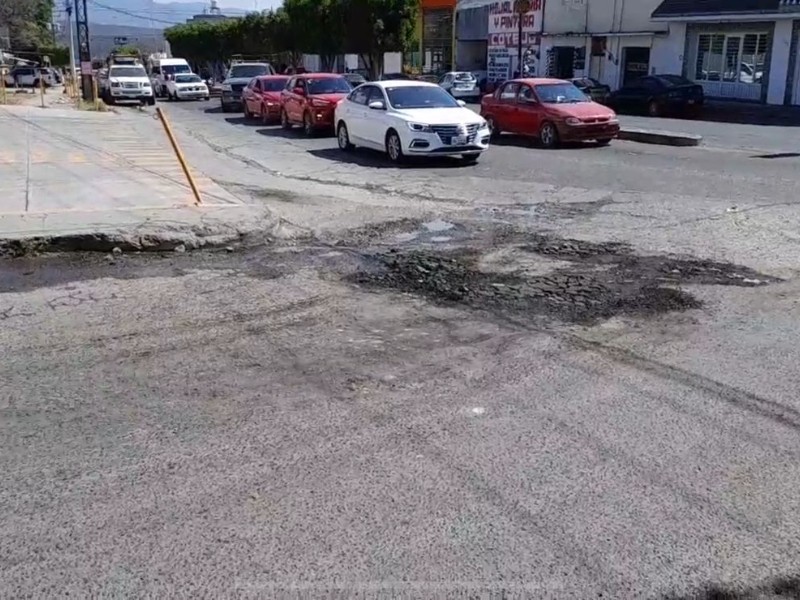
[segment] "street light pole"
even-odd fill
[[[73,7],[70,0],[65,0],[65,8],[68,17],[67,19],[69,27],[69,61],[70,59],[69,71],[71,79],[71,85],[74,94],[77,89],[77,77],[75,67],[74,31],[72,17]]]
[[[525,16],[531,9],[531,5],[530,0],[517,0],[516,5],[518,20],[518,59],[517,68],[518,76],[522,78],[523,72],[522,64],[523,52],[523,20]]]

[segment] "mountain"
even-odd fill
[[[87,6],[88,16],[90,24],[116,25],[120,26],[154,28],[162,29],[178,23],[183,23],[194,16],[208,11],[211,3],[205,2],[171,2],[163,3],[150,0],[87,0]],[[249,11],[235,8],[223,8],[222,13],[229,16],[239,16],[245,14]]]

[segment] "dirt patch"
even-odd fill
[[[522,257],[529,252],[551,259],[554,269],[549,272],[509,269],[507,264],[500,271],[488,271],[484,252],[473,248],[453,250],[422,249],[406,251],[397,250],[369,255],[363,269],[348,277],[352,282],[369,287],[398,290],[423,296],[436,303],[459,304],[480,309],[498,310],[521,315],[540,315],[572,322],[587,323],[620,315],[652,315],[666,312],[700,308],[701,302],[681,288],[682,284],[754,286],[765,285],[777,280],[744,267],[705,260],[655,256],[636,256],[628,245],[611,242],[601,244],[546,236],[529,236],[527,243],[503,248],[505,253]]]

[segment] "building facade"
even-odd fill
[[[418,15],[417,32],[419,43],[421,69],[423,73],[439,73],[453,69],[455,44],[454,28],[456,4],[457,0],[420,0]]]
[[[523,39],[524,51],[522,69],[518,63],[518,23],[508,9],[513,12],[513,1],[504,3],[491,0],[460,0],[456,12],[456,64],[459,69],[486,70],[490,81],[520,72],[533,75],[566,78],[591,76],[615,89],[630,79],[653,72],[667,72],[672,65],[660,58],[669,52],[669,24],[653,22],[651,15],[663,0],[543,0],[531,3],[531,9],[523,23]],[[483,54],[486,58],[478,69],[478,60]],[[497,20],[498,13],[507,18]],[[503,58],[504,47],[507,58]]]
[[[660,60],[672,70],[703,86],[708,97],[779,105],[788,104],[800,105],[800,62],[797,58],[800,41],[800,0],[706,0],[702,2],[687,0],[663,0],[652,14],[653,21],[667,24],[669,28],[668,40]]]

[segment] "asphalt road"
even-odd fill
[[[0,595],[218,596],[223,595],[413,597],[499,595],[544,598],[704,597],[724,588],[740,599],[800,592],[800,409],[797,202],[797,157],[763,158],[769,149],[648,147],[626,142],[546,151],[504,139],[471,168],[444,161],[395,169],[374,153],[339,154],[334,140],[250,124],[203,103],[168,106],[169,114],[191,164],[237,195],[267,205],[287,222],[273,245],[229,252],[143,256],[66,256],[7,260],[0,269],[0,378],[4,383],[0,404]]]

